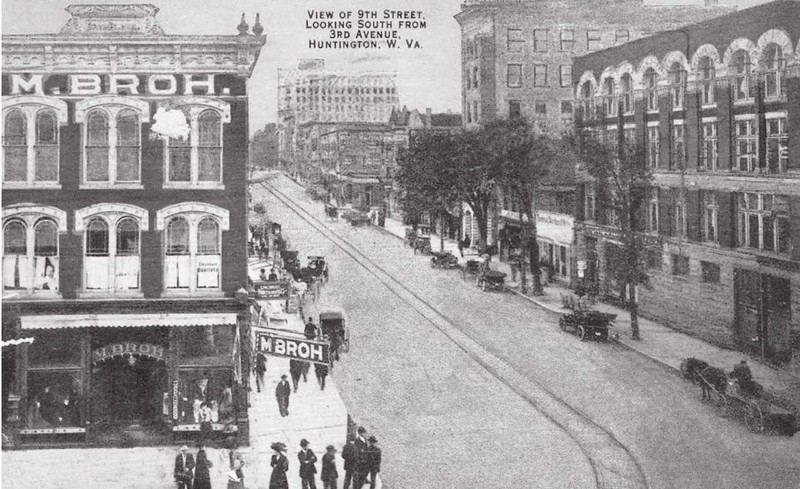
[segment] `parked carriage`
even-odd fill
[[[484,291],[505,291],[505,280],[506,274],[502,272],[489,269],[478,275],[477,285]]]
[[[471,255],[466,257],[465,263],[463,267],[461,272],[463,280],[467,280],[473,278],[477,278],[481,271],[483,264],[483,259],[476,255]]]
[[[610,325],[616,318],[616,314],[604,313],[597,311],[590,310],[576,309],[573,313],[563,314],[559,321],[559,325],[562,331],[567,331],[576,334],[581,341],[586,341],[590,339],[605,341],[609,338],[608,330]]]
[[[342,310],[329,310],[320,312],[319,319],[320,330],[324,338],[327,338],[331,343],[331,356],[332,360],[339,360],[340,353],[348,353],[350,346],[350,336],[345,314]]]
[[[325,204],[325,212],[326,216],[332,220],[338,220],[338,209],[336,206],[329,204]]]
[[[431,258],[430,263],[431,267],[434,268],[448,269],[459,268],[458,258],[450,252],[435,252]]]

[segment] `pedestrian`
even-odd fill
[[[471,244],[471,240],[469,235],[467,234],[466,233],[462,242],[463,243],[462,245],[464,249],[469,249]]]
[[[315,363],[315,373],[318,381],[320,385],[321,390],[325,390],[325,383],[327,375],[329,370],[327,365],[319,363]]]
[[[313,318],[309,317],[307,322],[305,326],[304,334],[307,339],[312,340],[316,338],[317,334],[317,325],[313,322]]]
[[[288,416],[289,399],[291,392],[291,387],[286,379],[288,378],[284,373],[281,377],[281,381],[276,386],[275,394],[279,408],[279,411],[282,417]]]
[[[368,440],[369,444],[365,453],[366,468],[369,475],[370,489],[375,489],[377,475],[380,471],[381,459],[381,451],[379,447],[377,447],[377,440],[375,436],[370,436]]]
[[[181,453],[177,455],[175,459],[174,476],[178,489],[193,489],[193,470],[195,466],[195,462],[192,454],[188,453],[189,449],[187,445],[183,445],[180,449]]]
[[[298,389],[299,381],[303,373],[303,366],[304,362],[298,360],[290,359],[290,373],[293,385],[294,391],[296,393]]]
[[[257,392],[261,392],[262,385],[264,384],[264,377],[266,370],[266,364],[267,360],[265,355],[259,352],[256,356],[256,365],[255,369],[256,377]]]
[[[277,274],[274,268],[272,269],[271,270],[267,280],[271,281],[278,281],[279,279]]]
[[[302,482],[302,489],[316,489],[315,482],[315,475],[317,471],[315,465],[317,459],[314,453],[309,447],[309,441],[303,438],[300,443],[301,449],[298,453],[298,457],[300,464],[299,474]]]
[[[366,429],[361,425],[357,430],[357,435],[354,444],[356,448],[353,467],[353,481],[354,489],[361,489],[365,482],[368,472],[366,456],[367,442],[365,438],[366,434]]]
[[[202,402],[199,415],[200,419],[200,428],[201,432],[205,435],[211,434],[213,430],[212,421],[213,412],[208,402]]]
[[[194,489],[211,489],[210,474],[210,468],[214,466],[211,461],[208,460],[205,450],[205,443],[201,441],[197,443],[198,451],[195,458]]]
[[[266,269],[262,268],[260,271],[259,279],[262,281],[268,281],[269,279],[269,278],[266,273]]]
[[[345,473],[343,489],[349,489],[354,475],[355,465],[358,454],[354,439],[350,438],[343,448],[342,455],[344,462],[344,469]]]
[[[234,466],[227,474],[228,481],[227,485],[227,489],[244,489],[243,479],[241,470],[242,462],[237,458],[234,462]]]
[[[288,482],[286,474],[289,469],[289,465],[288,458],[282,453],[286,451],[286,444],[279,442],[271,444],[271,448],[276,452],[272,455],[271,462],[272,471],[270,479],[269,489],[288,489]]]
[[[310,370],[310,364],[311,363],[303,361],[305,362],[301,362],[301,369],[302,375],[304,382],[307,382],[307,377]]]
[[[322,480],[324,489],[337,489],[337,485],[338,473],[335,462],[335,456],[336,450],[333,445],[328,445],[326,448],[327,453],[322,457],[321,480]]]
[[[463,250],[463,241],[459,240],[457,244],[458,250],[459,252],[461,257],[463,258],[464,255]]]

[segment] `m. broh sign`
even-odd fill
[[[256,338],[256,350],[267,355],[275,356],[329,365],[330,363],[330,347],[328,343],[295,338],[268,333],[263,333],[259,332]]]

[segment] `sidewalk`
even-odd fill
[[[747,358],[747,354],[718,347],[711,344],[639,316],[640,341],[630,339],[630,315],[628,311],[603,303],[599,303],[592,307],[599,311],[618,315],[611,334],[617,333],[616,341],[621,345],[642,355],[676,373],[680,373],[681,362],[688,357],[694,357],[705,361],[726,371],[731,371],[734,365]],[[748,362],[755,380],[762,384],[764,388],[779,397],[791,401],[800,409],[800,380],[785,371],[753,360]],[[534,297],[518,292],[519,283],[507,281],[508,290],[546,309],[558,314],[570,312],[562,307],[561,294],[572,294],[571,289],[561,284],[549,284],[544,287],[544,295]],[[404,240],[406,227],[398,220],[387,218],[383,230]],[[493,259],[491,268],[504,272],[511,278],[510,264]],[[444,249],[460,257],[456,240],[445,239]],[[434,250],[440,250],[440,239],[438,235],[431,234],[431,245]]]

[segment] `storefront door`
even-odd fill
[[[149,424],[157,420],[162,413],[162,393],[167,391],[167,373],[164,362],[151,358],[130,356],[112,358],[93,368],[93,410],[92,415],[94,423],[124,426]]]
[[[734,294],[735,298],[734,329],[737,343],[744,349],[778,363],[790,361],[791,352],[789,333],[791,326],[791,315],[790,280],[749,270],[736,269],[734,273]]]

